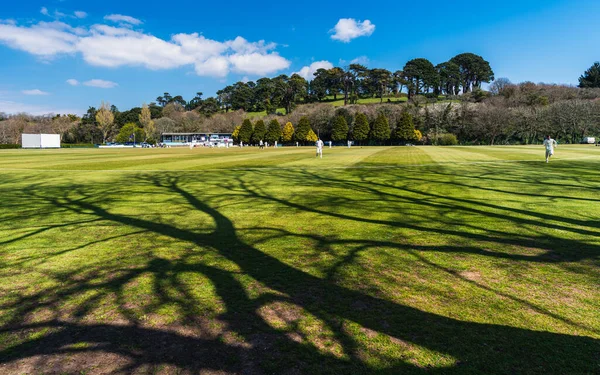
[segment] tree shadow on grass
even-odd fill
[[[44,332],[0,350],[0,363],[7,365],[35,357],[39,366],[57,366],[50,358],[76,354],[111,353],[127,360],[114,369],[115,373],[151,372],[166,366],[195,373],[206,371],[222,371],[232,373],[390,373],[592,373],[600,371],[600,340],[587,337],[536,331],[499,325],[462,321],[393,302],[380,297],[339,285],[333,277],[320,278],[291,266],[243,240],[233,222],[205,197],[186,188],[192,181],[189,177],[166,173],[159,175],[138,175],[133,183],[152,186],[179,198],[211,220],[216,228],[210,233],[198,233],[173,225],[112,212],[96,192],[74,186],[70,191],[52,191],[35,187],[26,192],[29,196],[44,200],[54,208],[73,212],[93,220],[124,225],[210,250],[235,266],[235,271],[204,263],[194,258],[192,253],[173,260],[156,257],[134,268],[112,268],[114,275],[99,282],[98,275],[83,273],[79,270],[59,275],[61,283],[32,295],[14,297],[0,307],[12,310],[12,318],[5,323],[0,333],[6,335],[25,335],[31,332]],[[175,304],[184,314],[188,327],[196,327],[197,331],[164,327],[150,327],[140,321],[127,304],[124,287],[133,280],[148,273],[154,277],[153,291],[158,300],[151,309]],[[277,198],[249,182],[240,179],[222,182],[224,199],[230,191],[252,200],[273,203],[280,207],[345,220],[394,227],[401,227],[428,232],[433,230],[422,225],[372,219],[326,211]],[[61,303],[65,298],[92,291],[99,295],[116,294],[124,321],[113,324],[95,324],[84,319],[99,301],[98,296],[85,299],[70,318],[61,318]],[[213,332],[202,332],[202,302],[181,283],[180,275],[192,273],[208,278],[225,309],[214,318],[224,327]],[[280,304],[314,317],[321,322],[321,328],[331,332],[338,350],[325,347],[297,327],[298,317],[284,318],[285,327],[273,323],[273,316],[283,312],[274,307]],[[427,368],[411,357],[407,348],[419,348],[451,358],[450,362]],[[330,178],[327,183],[367,191],[383,199],[395,198],[374,189],[372,182]],[[509,243],[499,236],[474,235],[448,229],[447,234],[463,236],[470,240]],[[54,311],[53,318],[40,322],[31,322],[27,312],[41,307]],[[283,173],[279,178],[294,178],[302,184],[323,183],[323,176]],[[274,228],[258,227],[251,229],[272,239],[289,237],[289,233]],[[346,240],[359,251],[384,245],[382,240]],[[390,354],[370,352],[361,340],[384,341]],[[266,290],[258,296],[252,296],[240,275],[255,281]],[[324,237],[313,238],[323,249],[338,244],[340,240]],[[543,258],[503,255],[518,261],[549,261]],[[368,359],[369,355],[380,356],[384,364],[372,364]],[[353,329],[354,324],[360,327],[368,338],[361,338]],[[439,251],[462,252],[463,248],[449,246]],[[391,242],[385,245],[403,251],[407,248]],[[497,254],[474,248],[482,254],[492,256]],[[455,202],[454,209],[462,209],[461,202]],[[295,234],[299,241],[304,235]]]

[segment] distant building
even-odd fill
[[[585,137],[584,136],[582,144],[583,143],[588,144],[595,144],[596,142],[596,141],[595,137]]]
[[[233,144],[232,133],[161,133],[161,143],[170,146],[187,146],[190,144],[196,144],[210,146],[217,146],[220,144],[227,144],[225,143]]]

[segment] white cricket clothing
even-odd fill
[[[551,139],[547,139],[543,141],[545,142],[543,143],[546,148],[546,152],[547,151],[551,154],[553,154],[554,150],[554,146],[558,144],[557,143],[554,139],[549,138]]]

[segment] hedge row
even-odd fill
[[[0,144],[0,149],[17,149],[21,148],[21,145],[17,144]]]

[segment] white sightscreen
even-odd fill
[[[60,134],[41,134],[41,147],[44,148],[60,148]]]
[[[41,146],[41,134],[22,134],[22,148],[40,148]]]

